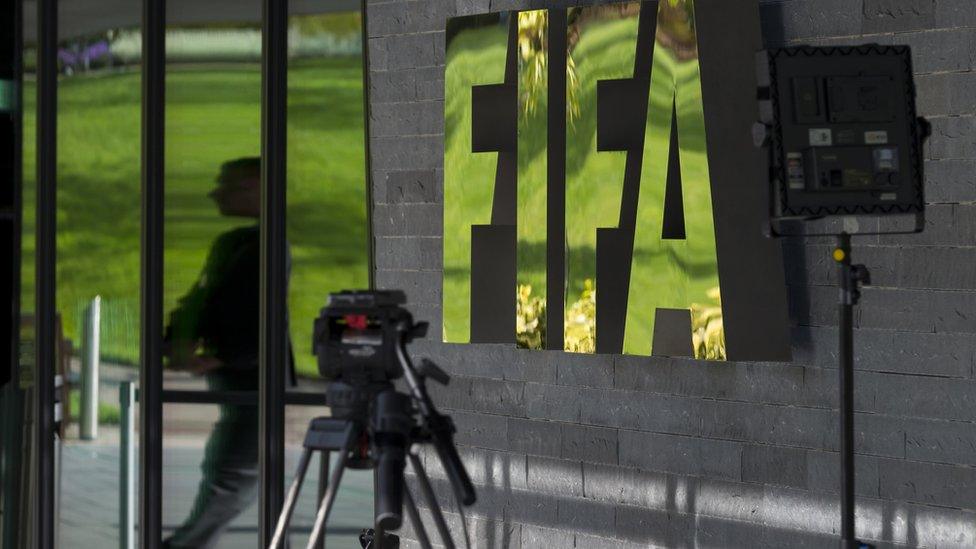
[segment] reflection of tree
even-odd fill
[[[690,307],[692,326],[692,343],[695,358],[702,360],[727,360],[720,289],[716,287],[707,291],[708,303],[693,303]],[[579,299],[566,310],[564,316],[564,349],[569,352],[584,353],[595,353],[596,331],[595,317],[596,307],[596,292],[592,279],[587,279]],[[532,286],[524,283],[517,288],[517,347],[528,349],[545,349],[547,304],[545,298],[532,295]]]
[[[706,360],[726,360],[725,337],[720,292],[720,288],[716,287],[707,291],[707,297],[713,302],[704,304],[696,303],[691,305],[692,321],[692,335],[695,358]]]
[[[567,48],[570,53],[574,50],[581,36],[583,28],[591,22],[595,22],[629,18],[638,16],[640,11],[640,2],[635,2],[622,3],[571,9],[568,16],[568,27]]]
[[[595,343],[596,329],[595,321],[596,303],[596,292],[592,279],[585,279],[584,287],[579,300],[572,304],[566,311],[564,323],[564,349],[570,352],[583,353],[594,353],[596,349]]]
[[[673,52],[678,61],[686,61],[698,58],[694,13],[694,0],[665,0],[660,3],[657,19],[656,41],[657,45]]]
[[[518,13],[518,46],[521,81],[520,114],[525,118],[535,113],[542,95],[547,90],[548,10],[533,10]],[[589,21],[633,17],[641,10],[638,2],[570,9],[568,22],[566,75],[567,87],[567,113],[570,124],[580,116],[580,85],[573,53],[583,28]],[[658,6],[656,40],[658,45],[673,52],[678,61],[686,61],[696,59],[698,55],[694,15],[694,0],[663,0]]]
[[[361,13],[358,11],[321,14],[312,14],[294,17],[289,20],[289,28],[306,36],[330,35],[340,37],[357,36],[361,34],[362,30]]]
[[[516,332],[517,344],[518,348],[533,349],[545,349],[546,322],[546,299],[532,294],[532,286],[528,284],[518,285],[517,293]]]
[[[520,102],[522,116],[527,117],[535,113],[541,95],[545,92],[547,85],[547,35],[548,19],[546,10],[536,10],[519,13],[518,20],[518,37],[519,65],[522,87]]]
[[[548,42],[548,12],[544,10],[535,10],[518,13],[518,34],[519,66],[522,79],[522,93],[520,98],[521,116],[528,117],[535,113],[541,96],[546,91],[548,82],[547,74]],[[570,123],[579,116],[579,83],[575,63],[567,47],[566,73],[567,91],[567,111]]]
[[[581,115],[580,107],[583,93],[582,86],[579,80],[575,59],[573,54],[585,27],[589,24],[621,19],[636,18],[640,11],[640,2],[628,2],[597,6],[593,6],[578,8],[571,8],[568,13],[567,40],[567,106],[569,122],[573,124]]]

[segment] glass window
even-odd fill
[[[260,298],[261,35],[260,2],[249,0],[229,12],[212,13],[193,2],[170,3],[167,32],[167,111],[165,267],[165,332],[169,344],[165,388],[208,392],[215,403],[234,391],[257,395]],[[287,390],[325,392],[311,350],[312,323],[332,290],[368,286],[368,255],[361,15],[346,4],[324,3],[315,8],[307,4],[289,20],[287,237],[289,246],[289,324],[294,362],[288,366],[298,383]],[[170,403],[165,406],[164,534],[180,546],[216,542],[218,547],[235,547],[257,535],[258,449],[258,407],[223,404],[205,406]],[[329,413],[326,408],[298,407],[301,413],[288,415],[289,448],[285,482],[290,479],[308,418]],[[354,523],[356,533],[371,522],[372,505],[345,507],[351,499],[341,498],[327,533],[346,536],[354,528],[340,517],[366,510]],[[314,483],[308,485],[293,533],[306,535],[316,500]]]
[[[139,38],[141,15],[139,5],[113,6],[110,14],[104,6],[59,1],[57,136],[57,232],[56,299],[60,342],[56,354],[58,372],[67,384],[62,396],[65,421],[58,469],[59,545],[97,547],[119,543],[119,384],[137,379],[139,346],[140,186],[141,51]],[[24,172],[33,174],[34,136],[25,136],[25,160],[32,159]],[[25,86],[25,97],[34,97],[35,89]],[[33,218],[33,203],[24,212]],[[25,128],[33,128],[33,120],[25,120]],[[34,276],[25,272],[25,282]]]
[[[362,20],[359,11],[330,11],[324,3],[316,8],[322,11],[292,16],[289,23],[287,235],[291,253],[289,305],[291,334],[299,380],[318,377],[315,357],[311,354],[312,326],[331,291],[369,287],[369,245],[367,233],[367,209],[362,39]]]
[[[289,320],[297,379],[296,391],[325,393],[326,382],[319,376],[316,357],[311,353],[313,323],[331,292],[369,287],[369,257],[367,213],[362,19],[357,4],[334,2],[294,3],[289,25],[287,192],[287,235],[290,251]],[[326,531],[327,546],[357,547],[359,531],[373,524],[372,471],[346,470]],[[327,408],[289,405],[286,416],[286,485],[292,481],[306,429],[311,418],[330,414]],[[305,546],[318,504],[318,459],[309,470],[290,530],[292,546]]]
[[[257,500],[259,490],[258,437],[258,406],[228,404],[227,394],[243,392],[255,395],[258,389],[260,271],[261,91],[261,1],[236,2],[232,10],[186,0],[167,4],[165,200],[164,233],[164,388],[208,393],[214,405],[164,404],[163,479],[163,538],[176,547],[236,547],[253,544],[258,531]]]

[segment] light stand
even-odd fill
[[[864,265],[851,264],[851,241],[850,234],[843,232],[837,236],[837,245],[831,254],[838,266],[837,270],[840,288],[839,317],[839,403],[841,479],[841,549],[864,549],[872,546],[858,541],[855,536],[855,477],[853,379],[854,368],[853,347],[853,309],[860,299],[860,285],[870,283],[870,273]]]
[[[874,545],[856,539],[855,520],[856,515],[855,482],[854,392],[854,339],[853,312],[861,297],[861,285],[871,285],[870,273],[865,265],[851,263],[851,233],[843,232],[835,235],[820,233],[803,235],[824,237],[831,236],[836,237],[836,244],[831,253],[832,260],[837,264],[837,276],[839,289],[838,316],[838,415],[840,442],[839,446],[841,513],[840,549],[873,549]],[[800,235],[777,232],[774,223],[771,235],[776,237]],[[894,232],[886,234],[901,234]]]
[[[924,176],[923,143],[932,131],[928,121],[916,116],[914,79],[910,47],[867,44],[855,46],[797,46],[757,52],[756,63],[760,120],[753,127],[754,144],[765,151],[769,163],[770,215],[767,236],[834,237],[837,245],[832,251],[840,287],[839,318],[839,444],[841,513],[840,548],[859,549],[872,547],[856,539],[855,499],[853,311],[859,300],[861,284],[871,284],[868,268],[851,263],[851,235],[920,233],[924,227]],[[882,230],[881,218],[899,218],[914,217],[912,230]],[[829,222],[814,232],[782,232],[780,223],[798,223],[814,228],[819,220]],[[859,232],[857,215],[879,220],[875,232]],[[843,229],[830,224],[842,220]]]

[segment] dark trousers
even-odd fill
[[[258,460],[258,406],[220,405],[220,418],[214,426],[206,445],[204,458],[201,466],[202,476],[194,505],[187,518],[167,542],[169,548],[213,548],[232,520],[248,507],[255,499],[259,479]],[[215,372],[207,375],[208,388],[212,391],[258,391],[258,376],[256,370],[241,369]]]

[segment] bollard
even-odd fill
[[[81,385],[79,420],[80,438],[84,440],[92,440],[98,437],[99,372],[100,352],[99,346],[100,340],[100,296],[96,296],[90,303],[85,312],[83,323],[82,347]]]
[[[135,549],[136,545],[135,528],[136,485],[135,470],[135,424],[134,420],[135,406],[135,392],[134,383],[130,381],[121,382],[119,390],[120,408],[120,472],[119,495],[119,549]]]

